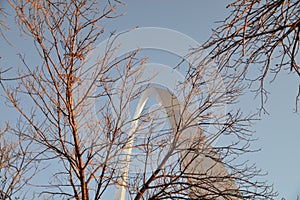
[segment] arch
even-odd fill
[[[171,147],[167,153],[171,153],[175,149],[171,149],[180,146],[183,150],[180,154],[180,158],[184,158],[183,163],[186,167],[186,173],[196,173],[201,174],[201,172],[209,172],[209,175],[229,176],[229,174],[225,167],[221,162],[217,162],[209,157],[205,157],[199,153],[195,160],[194,158],[197,152],[190,153],[190,147],[194,144],[200,145],[205,143],[205,138],[201,130],[198,126],[192,126],[182,130],[180,134],[177,136],[176,142],[174,147]],[[184,107],[183,105],[169,90],[161,88],[155,85],[149,85],[142,93],[134,114],[133,119],[139,119],[140,116],[145,105],[150,97],[155,98],[160,105],[165,109],[171,129],[176,130],[180,125],[180,121],[184,118],[188,118],[189,114],[186,109],[183,113]],[[115,196],[114,200],[125,200],[126,192],[126,184],[128,176],[130,163],[130,158],[132,150],[132,147],[135,135],[134,134],[138,124],[138,120],[134,120],[132,123],[129,135],[130,139],[128,143],[128,147],[125,151],[124,156],[121,160],[125,160],[124,167],[120,169],[120,173],[123,175],[119,181],[120,183],[116,190]],[[237,187],[231,179],[223,182],[214,183],[213,186],[217,190],[227,190],[225,189],[237,190]],[[197,188],[193,193],[208,194],[210,193],[206,190]],[[162,161],[159,167],[163,167],[166,162]],[[194,182],[190,178],[189,182]],[[237,199],[236,197],[231,199]],[[216,156],[215,152],[214,156]]]

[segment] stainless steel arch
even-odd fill
[[[193,144],[201,145],[205,145],[205,139],[200,128],[196,126],[189,126],[191,127],[186,127],[177,133],[178,135],[173,137],[177,139],[167,152],[166,158],[168,158],[168,154],[171,154],[174,148],[179,148],[184,150],[180,152],[180,157],[184,157],[183,164],[187,166],[186,173],[195,173],[200,174],[204,172],[210,173],[207,175],[216,176],[230,176],[226,168],[221,162],[217,162],[209,157],[206,157],[199,153],[195,160],[193,158],[197,152],[191,154],[189,149]],[[180,121],[187,120],[190,116],[188,110],[185,110],[183,103],[178,100],[171,92],[167,90],[154,85],[149,85],[142,93],[134,114],[133,119],[139,119],[142,111],[146,103],[150,97],[154,97],[165,110],[167,114],[170,127],[175,131],[180,125]],[[130,161],[130,157],[132,152],[132,147],[135,135],[134,134],[138,124],[138,120],[134,120],[131,125],[131,130],[129,134],[130,140],[124,153],[124,157],[120,160],[126,160],[119,172],[123,175],[119,181],[120,185],[117,187],[114,200],[125,200],[126,192],[126,185],[128,177]],[[220,191],[228,189],[238,191],[236,184],[230,179],[225,180],[227,181],[211,183],[215,189]],[[209,194],[208,190],[200,189],[195,189],[192,193],[205,194]],[[167,160],[162,160],[157,168],[162,168],[165,164]],[[230,198],[234,200],[239,198]],[[188,181],[193,182],[193,179]],[[215,198],[221,200],[222,198]],[[193,159],[192,163],[189,162]]]

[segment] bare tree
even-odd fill
[[[21,190],[26,187],[30,180],[36,175],[38,171],[36,163],[36,155],[33,151],[32,145],[32,141],[26,144],[23,139],[20,135],[16,137],[15,130],[11,130],[7,124],[6,130],[0,130],[0,140],[1,138],[0,148],[0,199],[8,199],[23,198],[27,193]]]
[[[230,10],[230,14],[222,21],[220,26],[214,31],[211,37],[203,47],[211,49],[211,57],[215,59],[221,69],[234,70],[235,75],[238,71],[242,79],[247,79],[253,82],[259,81],[259,85],[256,91],[257,95],[260,95],[261,103],[261,110],[265,112],[264,105],[267,94],[265,87],[266,79],[268,82],[267,76],[272,74],[272,79],[276,79],[277,74],[285,71],[297,77],[300,77],[299,58],[299,49],[300,21],[299,16],[300,2],[296,0],[277,0],[273,1],[263,0],[237,0],[227,6]],[[300,94],[300,85],[295,87],[297,91],[296,102],[296,111],[298,111],[299,98]],[[259,71],[252,69],[256,66],[259,66]]]
[[[115,57],[114,35],[107,45],[105,55],[94,60],[86,55],[93,52],[94,46],[104,31],[101,24],[104,20],[120,16],[118,8],[122,3],[118,1],[101,2],[88,0],[76,1],[52,1],[48,0],[30,1],[8,1],[16,13],[16,19],[21,31],[32,38],[42,64],[36,68],[30,66],[24,56],[20,56],[23,66],[18,78],[11,84],[1,81],[1,86],[11,104],[20,113],[22,128],[18,132],[26,141],[33,142],[40,150],[37,160],[46,163],[55,163],[59,166],[40,194],[46,197],[69,199],[100,199],[107,192],[125,188],[131,199],[271,199],[276,194],[272,191],[272,187],[257,179],[262,173],[253,165],[248,165],[240,156],[251,151],[249,144],[253,138],[249,129],[253,117],[243,115],[241,111],[232,109],[225,113],[216,113],[225,106],[234,104],[243,89],[238,80],[230,78],[230,74],[206,67],[199,59],[186,66],[188,70],[185,80],[178,85],[179,90],[183,95],[183,99],[178,99],[175,93],[147,82],[142,76],[146,59],[139,56],[138,51],[131,52],[121,57]],[[163,107],[147,112],[146,100],[153,90]],[[146,108],[132,117],[129,112],[128,105],[137,103],[139,99]],[[129,172],[127,168],[130,161],[137,168]],[[214,141],[222,138],[227,142],[217,145]],[[181,62],[176,68],[183,67]],[[206,128],[215,125],[214,129]]]
[[[15,89],[13,93],[10,88],[5,88],[6,95],[30,126],[24,131],[23,135],[39,144],[44,146],[44,150],[50,151],[45,157],[49,159],[53,157],[60,160],[60,164],[65,168],[64,172],[57,173],[57,178],[52,185],[59,190],[45,192],[79,199],[89,199],[90,182],[94,181],[93,195],[95,199],[99,199],[103,191],[110,183],[111,178],[114,174],[107,161],[110,157],[106,157],[106,161],[98,161],[99,157],[104,158],[100,153],[111,144],[99,145],[97,141],[98,134],[96,129],[91,130],[95,124],[86,124],[78,122],[79,118],[87,117],[81,107],[86,103],[83,96],[76,99],[75,95],[76,89],[87,72],[80,71],[81,61],[93,44],[103,32],[103,28],[99,27],[99,20],[116,17],[114,13],[119,1],[105,4],[95,1],[72,1],[66,2],[54,1],[9,1],[9,3],[16,12],[16,19],[22,32],[32,37],[38,54],[42,60],[43,65],[35,69],[27,65],[23,59],[28,75],[19,79]],[[21,99],[26,99],[24,95],[29,97],[35,106],[31,110],[27,110],[18,100],[18,94],[23,94]],[[97,78],[101,78],[101,74],[108,70],[107,66],[99,67],[92,84],[96,84]],[[111,155],[115,149],[104,153]],[[72,190],[70,194],[68,187]],[[112,173],[107,175],[108,171]]]

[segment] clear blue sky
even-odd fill
[[[256,131],[255,136],[260,139],[254,143],[255,147],[261,147],[262,151],[249,156],[249,160],[256,162],[259,167],[268,172],[267,178],[270,183],[274,183],[275,190],[279,192],[278,198],[295,199],[300,193],[300,114],[293,113],[296,92],[295,85],[299,84],[299,79],[293,78],[289,75],[283,74],[277,78],[277,81],[268,87],[271,93],[267,104],[267,108],[270,115],[263,115],[262,120],[256,123],[252,129]],[[187,1],[171,0],[154,0],[150,1],[146,0],[127,0],[125,9],[128,13],[124,16],[113,20],[106,24],[106,29],[110,31],[120,31],[129,29],[136,26],[143,27],[160,27],[173,29],[188,35],[200,43],[202,43],[208,38],[211,33],[211,29],[217,25],[213,22],[223,19],[229,12],[225,8],[227,1],[211,0],[191,0]],[[15,49],[9,47],[1,41],[0,57],[2,57],[1,66],[7,65],[11,66],[17,65],[21,62],[14,62],[17,58]],[[253,100],[254,94],[247,94],[241,98],[239,106],[247,112],[255,112],[259,102]],[[19,38],[19,34],[13,31],[11,38],[18,42],[19,48],[21,52],[27,52],[26,57],[34,60],[35,56],[27,45],[29,42]],[[8,114],[2,102],[0,106],[1,111],[0,116],[1,121],[7,119]],[[9,117],[13,118],[12,112]],[[6,48],[1,47],[5,45]]]

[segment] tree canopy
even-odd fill
[[[210,49],[210,58],[215,59],[220,69],[225,70],[231,70],[234,76],[239,76],[241,80],[249,80],[255,87],[256,95],[259,95],[261,100],[261,111],[265,111],[264,105],[266,100],[267,91],[264,85],[272,79],[274,80],[279,73],[288,73],[292,76],[300,77],[300,68],[299,64],[300,56],[299,52],[300,40],[300,1],[296,0],[237,0],[226,6],[231,12],[224,20],[220,22],[220,26],[215,29],[210,39],[204,45],[204,49]],[[296,94],[295,103],[296,112],[298,111],[300,92],[300,84],[293,86]],[[258,86],[254,84],[258,81]],[[272,78],[267,78],[269,76]]]

